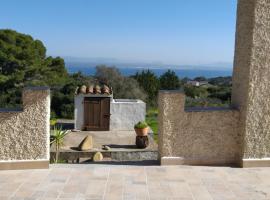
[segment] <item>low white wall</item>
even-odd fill
[[[134,125],[139,121],[143,121],[145,120],[146,110],[146,105],[143,101],[139,100],[131,100],[129,99],[125,100],[121,100],[115,99],[115,100],[111,102],[111,111],[110,126],[110,130],[132,130],[134,129]]]
[[[84,96],[82,95],[77,95],[74,99],[74,103],[75,107],[74,114],[75,123],[74,125],[76,130],[82,130],[84,121],[84,104],[83,106]]]

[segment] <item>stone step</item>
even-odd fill
[[[140,150],[122,151],[124,150],[118,151],[106,151],[102,150],[100,152],[101,152],[103,156],[105,161],[108,161],[108,159],[111,161],[139,161],[154,160],[158,160],[158,151],[144,150]],[[59,160],[65,161],[69,163],[78,163],[87,160],[91,160],[96,152],[98,152],[99,151],[61,151],[59,155]],[[50,154],[51,162],[53,162],[55,157],[55,152],[51,150]]]

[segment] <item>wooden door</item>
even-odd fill
[[[110,116],[110,98],[100,98],[90,97],[86,97],[84,101],[84,124],[85,130],[94,131],[107,131],[109,130]]]
[[[101,119],[101,130],[109,131],[110,121],[110,98],[102,98],[101,101],[101,117],[100,115]]]

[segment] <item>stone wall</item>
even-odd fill
[[[239,159],[240,155],[239,146],[241,141],[238,130],[239,112],[232,109],[189,109],[184,107],[185,99],[185,95],[179,91],[160,91],[159,96],[159,150],[162,164],[168,164],[168,158],[174,158],[172,164],[194,164],[198,165],[203,164],[211,165],[228,164],[236,163]]]
[[[236,162],[244,167],[265,166],[270,166],[270,11],[270,0],[238,0],[237,21],[234,64],[232,98],[232,107],[236,110],[210,111],[203,112],[201,109],[197,112],[184,110],[184,98],[182,94],[175,92],[160,92],[159,104],[160,114],[159,118],[160,146],[161,161],[174,163],[211,164],[210,160],[220,163]]]
[[[270,0],[238,0],[237,28],[234,67],[233,82],[232,105],[240,110],[241,120],[241,128],[240,132],[242,136],[243,143],[242,148],[243,159],[251,159],[270,158],[270,11]]]
[[[48,167],[49,161],[49,139],[50,129],[49,125],[50,111],[50,92],[48,88],[42,87],[36,87],[32,88],[25,88],[23,91],[23,108],[10,110],[6,109],[0,109],[0,169],[25,168]]]

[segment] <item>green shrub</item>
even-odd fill
[[[57,119],[55,118],[51,119],[50,120],[50,124],[51,126],[55,126],[57,122]]]
[[[60,148],[63,144],[64,138],[69,132],[69,130],[63,130],[62,127],[58,127],[54,126],[54,130],[50,137],[50,144],[56,143],[55,144],[56,151],[55,158],[55,163],[58,163],[60,151]]]
[[[158,112],[157,108],[152,108],[147,110],[146,118],[146,122],[152,130],[153,132],[153,137],[156,142],[158,141],[158,121],[157,116],[158,118]]]
[[[141,121],[139,122],[136,124],[135,124],[134,128],[143,129],[143,128],[147,128],[148,126],[148,125],[145,121]]]

